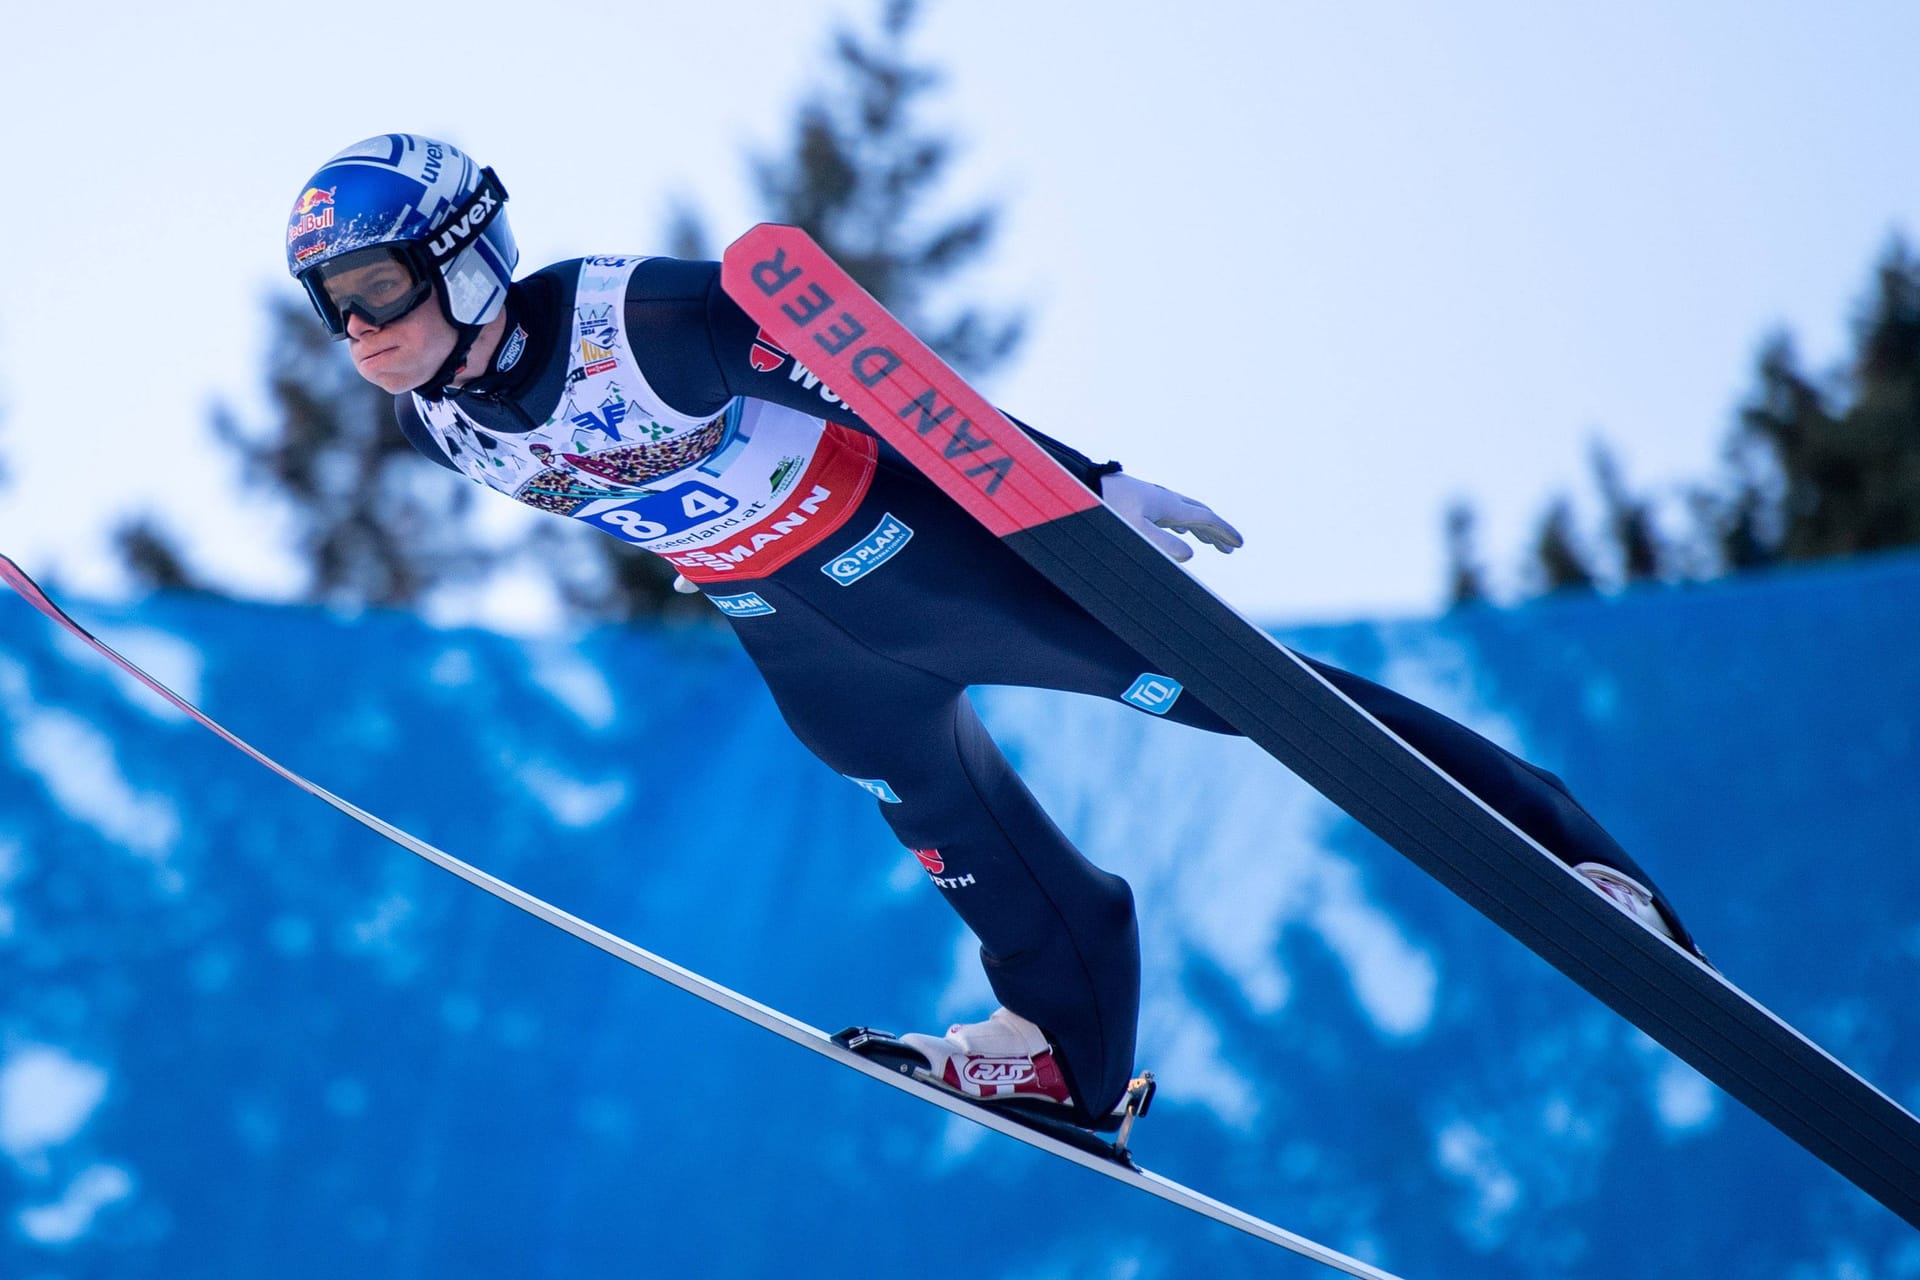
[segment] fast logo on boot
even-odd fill
[[[1034,1082],[1036,1074],[1032,1061],[1025,1057],[990,1058],[973,1056],[966,1061],[961,1074],[966,1083],[985,1089],[1011,1088]]]

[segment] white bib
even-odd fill
[[[764,576],[814,544],[851,515],[870,482],[877,454],[874,440],[861,433],[774,403],[737,397],[714,418],[691,418],[666,405],[648,383],[624,329],[627,283],[643,257],[585,258],[575,298],[566,389],[549,420],[527,432],[492,432],[465,414],[454,400],[413,399],[420,418],[456,467],[471,478],[542,510],[580,520],[662,555],[695,582]]]

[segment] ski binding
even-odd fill
[[[1089,1126],[1075,1123],[1045,1104],[1024,1099],[986,1100],[953,1089],[931,1071],[928,1060],[892,1033],[855,1025],[832,1036],[833,1043],[865,1059],[890,1068],[927,1085],[1089,1153],[1114,1162],[1129,1170],[1136,1169],[1129,1146],[1135,1121],[1146,1114],[1157,1087],[1152,1072],[1144,1072],[1132,1080],[1118,1110]]]

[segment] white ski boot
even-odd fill
[[[1033,1100],[1071,1108],[1072,1100],[1052,1047],[1036,1024],[1002,1007],[983,1022],[952,1025],[943,1037],[912,1033],[899,1036],[900,1042],[927,1058],[930,1074],[954,1091],[981,1100]]]

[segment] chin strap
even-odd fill
[[[456,325],[456,342],[446,361],[419,387],[414,389],[414,393],[429,401],[444,400],[447,391],[453,386],[455,378],[463,371],[472,348],[482,330],[483,325]]]

